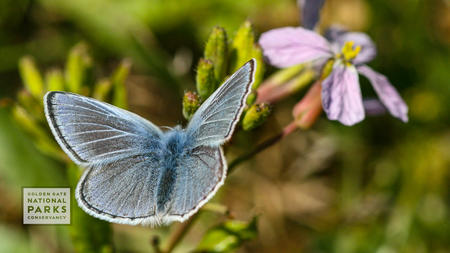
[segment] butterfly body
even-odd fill
[[[170,200],[174,192],[174,184],[176,181],[178,175],[184,170],[182,161],[189,159],[192,151],[190,146],[191,144],[185,131],[180,128],[182,127],[177,127],[172,130],[170,130],[162,135],[161,142],[161,146],[158,150],[160,156],[159,159],[160,162],[159,167],[161,171],[157,186],[157,215],[160,216],[166,215],[170,207]]]
[[[225,180],[227,166],[221,146],[225,142],[230,139],[242,112],[253,81],[255,62],[251,60],[235,73],[204,102],[194,115],[186,128],[176,127],[164,132],[157,126],[135,114],[97,100],[67,92],[48,92],[44,99],[45,115],[57,142],[73,161],[86,169],[79,182],[75,191],[75,196],[80,207],[93,216],[112,222],[130,224],[156,225],[185,220],[193,214],[212,197]]]

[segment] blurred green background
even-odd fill
[[[298,132],[255,157],[230,176],[213,201],[227,206],[236,219],[248,221],[257,216],[257,236],[239,248],[237,252],[375,252],[379,253],[408,252],[450,252],[450,199],[449,195],[450,133],[450,0],[328,0],[322,13],[321,28],[337,22],[353,30],[368,32],[378,46],[378,57],[370,65],[390,78],[410,107],[410,122],[405,124],[387,115],[372,117],[353,127],[346,127],[322,117],[311,130]],[[298,25],[299,13],[294,0],[216,0],[127,0],[0,0],[0,252],[64,252],[83,251],[152,252],[151,237],[158,234],[164,240],[174,226],[157,229],[99,223],[98,230],[92,230],[93,225],[50,226],[22,225],[21,188],[25,186],[52,186],[71,185],[66,175],[66,163],[42,150],[13,116],[12,104],[19,99],[23,84],[18,68],[19,60],[26,55],[32,56],[42,73],[65,67],[70,50],[81,41],[87,48],[94,67],[91,75],[100,80],[114,75],[123,64],[133,63],[126,84],[129,109],[160,125],[172,126],[184,122],[181,112],[182,91],[194,89],[195,66],[202,54],[206,39],[212,28],[217,25],[224,27],[231,37],[244,20],[251,20],[258,34],[277,27]],[[267,123],[251,133],[239,133],[229,150],[229,157],[236,156],[249,146],[275,134],[291,120],[291,109],[302,93],[278,103]],[[174,252],[185,252],[196,248],[208,229],[225,220],[224,216],[205,212]],[[74,238],[101,244],[106,241],[111,246],[95,249],[81,248]],[[362,83],[364,96],[374,95],[368,83]],[[266,76],[275,70],[269,67]],[[44,115],[30,115],[38,119]]]

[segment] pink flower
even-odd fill
[[[380,100],[390,113],[404,122],[408,121],[408,107],[386,77],[364,64],[376,57],[376,48],[371,39],[365,33],[349,32],[332,27],[327,33],[328,40],[315,32],[299,27],[286,27],[268,31],[262,34],[259,41],[265,56],[269,63],[277,67],[283,68],[302,63],[314,61],[321,67],[327,76],[322,83],[322,106],[329,119],[339,121],[345,125],[352,125],[363,120],[365,116],[365,112],[359,82],[359,77],[358,73],[366,77],[371,83]],[[331,71],[323,67],[328,63],[332,63]]]

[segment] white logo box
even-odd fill
[[[71,221],[70,216],[71,207],[70,188],[44,188],[24,187],[22,191],[23,203],[23,224],[70,224]]]

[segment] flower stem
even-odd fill
[[[163,253],[171,253],[176,246],[180,243],[194,222],[198,217],[198,213],[196,213],[190,218],[186,221],[182,223],[181,223],[176,227],[174,232],[172,232],[168,240],[168,241],[161,251]]]

